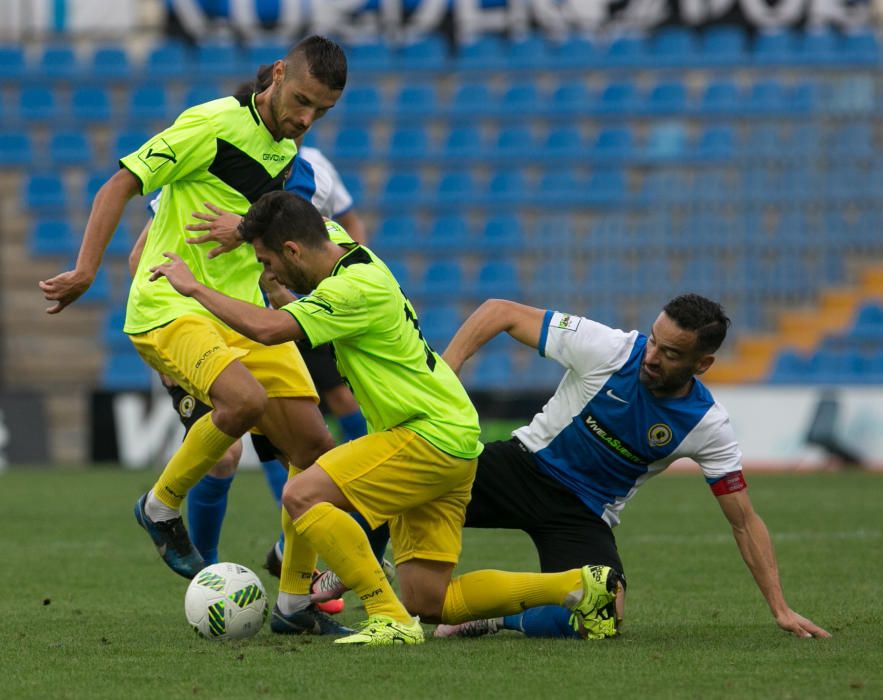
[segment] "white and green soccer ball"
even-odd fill
[[[268,603],[265,590],[260,580],[250,569],[235,563],[218,563],[206,567],[193,578],[187,589],[184,606],[187,620],[197,634],[207,639],[216,640],[249,638],[260,630],[268,614]]]

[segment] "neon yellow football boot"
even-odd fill
[[[389,617],[381,615],[373,615],[361,624],[361,630],[351,635],[335,640],[335,644],[348,644],[364,646],[382,646],[402,644],[422,644],[424,640],[423,629],[418,618],[413,618],[412,624],[401,623]]]

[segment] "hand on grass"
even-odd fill
[[[828,632],[815,624],[810,620],[802,616],[789,608],[786,612],[776,617],[776,621],[780,628],[796,636],[805,638],[816,637],[821,637],[826,638],[832,636]]]

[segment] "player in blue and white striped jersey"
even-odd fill
[[[489,443],[481,455],[464,526],[523,529],[537,545],[542,571],[561,571],[586,562],[605,564],[623,571],[612,530],[618,524],[622,509],[641,485],[678,459],[687,457],[697,462],[732,529],[738,547],[779,626],[797,636],[829,636],[827,632],[791,609],[784,599],[770,535],[751,505],[742,472],[741,453],[726,412],[697,377],[710,367],[731,323],[718,303],[691,293],[669,300],[647,334],[617,330],[579,316],[538,309],[499,299],[486,302],[462,325],[443,355],[455,372],[482,346],[503,331],[563,366],[566,371],[553,396],[529,424],[514,431],[512,440]],[[567,610],[548,606],[511,617],[438,627],[437,636],[472,636],[514,628],[532,636],[571,636]],[[617,619],[623,619],[624,590],[615,603]]]

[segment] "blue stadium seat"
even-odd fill
[[[24,132],[0,132],[0,167],[31,166],[34,162],[34,154],[29,134]]]
[[[489,86],[484,83],[469,82],[459,85],[455,91],[449,107],[452,116],[474,118],[480,116],[485,116],[495,113],[496,100]]]
[[[376,86],[365,86],[352,88],[345,90],[335,109],[339,109],[345,118],[357,120],[366,119],[372,119],[380,116],[383,110],[383,102],[381,94]]]
[[[80,68],[76,53],[71,46],[63,44],[46,46],[40,57],[37,69],[37,73],[43,81],[63,79],[69,80],[78,76]]]
[[[810,372],[809,360],[802,354],[795,350],[786,349],[779,352],[775,359],[773,367],[766,381],[775,384],[781,384],[804,383],[808,381]]]
[[[269,41],[263,37],[259,37],[254,42],[247,44],[244,48],[245,53],[244,60],[245,64],[251,68],[247,69],[256,73],[258,68],[263,65],[271,65],[277,60],[283,59],[291,47],[285,43],[277,43],[271,40]],[[242,78],[248,77],[248,70]]]
[[[709,82],[702,96],[699,109],[700,113],[705,113],[711,115],[733,115],[743,112],[744,108],[738,87],[733,81],[726,79],[720,79]]]
[[[445,349],[460,326],[462,316],[453,304],[430,305],[419,314],[419,324],[424,337],[432,348],[440,353]]]
[[[492,217],[487,220],[480,238],[477,243],[477,247],[486,253],[501,254],[507,252],[511,254],[518,254],[524,249],[524,234],[520,219],[513,215],[507,214]]]
[[[528,198],[528,187],[523,173],[520,169],[507,168],[495,172],[491,175],[486,192],[486,199],[490,204],[509,205],[523,204]]]
[[[603,62],[603,52],[589,38],[579,35],[572,35],[560,42],[550,41],[546,48],[549,65],[564,69],[579,69],[584,70],[598,68]]]
[[[679,114],[685,111],[687,106],[687,91],[685,85],[678,81],[667,81],[653,85],[641,109],[649,115],[666,115]]]
[[[799,33],[798,39],[800,60],[801,64],[816,65],[833,65],[839,63],[842,59],[842,49],[837,34],[831,29],[827,27],[815,27]]]
[[[389,42],[385,40],[373,40],[348,46],[346,50],[349,65],[353,71],[359,71],[383,73],[389,72],[394,66],[395,57]]]
[[[79,299],[79,304],[84,304],[104,305],[108,304],[111,298],[111,286],[108,273],[106,267],[100,267],[97,272],[95,277],[89,288]],[[71,261],[71,269],[73,268],[74,261]]]
[[[604,57],[605,63],[610,66],[623,67],[637,67],[645,65],[651,61],[648,51],[647,41],[641,36],[631,36],[623,35],[615,38],[607,45]]]
[[[89,71],[91,77],[99,82],[112,81],[126,81],[132,77],[132,68],[128,53],[123,47],[112,45],[97,46],[92,55]]]
[[[74,90],[71,100],[72,112],[77,121],[90,123],[105,123],[111,120],[111,102],[106,88],[94,87],[81,87]]]
[[[100,188],[104,185],[113,174],[113,171],[103,171],[101,172],[94,172],[88,176],[83,187],[82,200],[82,206],[86,212],[90,211],[95,197]]]
[[[829,384],[857,384],[864,383],[862,379],[864,368],[864,362],[862,356],[857,352],[850,349],[828,349],[823,347],[816,350],[809,360],[809,372],[811,377],[815,382]]]
[[[879,42],[873,30],[869,27],[850,31],[844,35],[842,47],[845,63],[871,66],[878,65],[880,61],[880,51]]]
[[[418,117],[425,118],[438,112],[438,104],[435,87],[431,84],[406,84],[401,89],[396,97],[395,108],[396,118]]]
[[[79,246],[69,222],[63,219],[37,219],[33,224],[28,241],[30,254],[34,256],[62,256],[69,258],[76,254]]]
[[[422,228],[415,217],[408,215],[395,215],[382,221],[371,241],[371,248],[376,249],[381,256],[396,255],[421,248],[423,240]]]
[[[698,62],[699,49],[693,32],[689,28],[678,26],[668,26],[657,31],[650,42],[650,52],[654,64],[665,66],[686,66]]]
[[[110,240],[106,249],[106,255],[120,259],[126,259],[131,252],[135,239],[129,235],[127,227],[125,223],[121,223],[116,230]]]
[[[389,176],[384,184],[380,200],[382,205],[393,208],[400,207],[413,207],[421,204],[422,183],[418,173],[411,171],[396,171]]]
[[[555,214],[539,217],[533,226],[527,245],[531,250],[547,255],[552,251],[557,261],[560,250],[569,250],[574,244],[575,236],[571,217],[565,214]]]
[[[192,65],[192,57],[181,42],[169,41],[160,43],[151,48],[146,59],[143,72],[145,79],[159,81],[179,77],[183,67]]]
[[[228,93],[217,84],[201,81],[202,82],[190,86],[185,93],[182,108],[184,109],[218,99],[227,96]]]
[[[634,148],[632,131],[627,127],[607,127],[599,131],[590,151],[590,156],[593,161],[600,163],[619,163],[634,157]]]
[[[140,149],[151,138],[151,134],[146,131],[138,130],[125,130],[117,133],[112,142],[110,155],[111,163]]]
[[[402,70],[411,70],[442,71],[449,65],[449,52],[447,42],[440,34],[432,34],[423,36],[415,41],[399,47],[396,57],[396,65]]]
[[[876,88],[872,77],[865,75],[850,75],[840,77],[837,81],[829,86],[824,100],[820,101],[819,109],[835,114],[866,115],[874,111],[876,107]]]
[[[0,79],[9,80],[19,80],[24,78],[26,74],[26,60],[24,51],[22,46],[18,44],[6,44],[0,46]]]
[[[762,66],[783,65],[790,65],[799,61],[801,55],[797,32],[786,30],[781,30],[772,32],[763,32],[757,35],[752,51],[754,64]]]
[[[435,203],[443,207],[461,205],[475,202],[477,189],[471,174],[467,171],[456,170],[442,173],[437,186],[435,196]]]
[[[225,42],[221,43],[212,42],[198,44],[195,51],[195,64],[198,74],[203,78],[216,79],[235,78],[240,79],[246,77],[245,63],[241,59],[239,50],[235,44]],[[254,67],[249,66],[249,70],[254,70]]]
[[[833,131],[829,145],[830,153],[839,158],[853,159],[870,157],[874,151],[873,134],[869,123],[865,122],[845,125]]]
[[[353,167],[341,176],[344,186],[350,193],[355,203],[365,201],[365,184],[360,174]]]
[[[566,301],[564,297],[578,293],[577,284],[569,259],[565,258],[546,260],[533,267],[528,283],[528,294],[540,304],[560,305]]]
[[[848,333],[848,337],[856,342],[875,343],[881,343],[883,340],[883,305],[876,303],[870,302],[861,305],[857,311],[851,328]]]
[[[479,354],[471,368],[467,366],[469,373],[465,383],[471,390],[485,391],[510,390],[519,385],[515,384],[522,378],[515,374],[513,361],[509,352],[498,350],[486,350]]]
[[[687,130],[682,122],[657,122],[650,127],[643,153],[645,158],[655,162],[677,161],[684,159],[687,153]]]
[[[483,264],[479,267],[473,294],[480,299],[495,298],[511,299],[518,297],[521,291],[518,270],[516,264],[508,260],[493,260]]]
[[[169,108],[167,92],[164,85],[158,83],[141,85],[133,89],[129,95],[128,108],[127,112],[129,121],[134,124],[142,124],[148,122],[168,122],[173,116]]]
[[[732,126],[720,125],[707,127],[701,134],[698,142],[693,152],[693,157],[702,161],[724,161],[732,159],[736,151],[736,138]]]
[[[388,257],[383,260],[407,297],[410,287],[411,278],[409,266],[403,260]]]
[[[557,67],[557,64],[550,63],[550,56],[548,50],[548,43],[545,37],[537,33],[531,33],[525,36],[511,39],[509,45],[508,65],[513,69],[519,70],[528,69],[546,69],[553,66]]]
[[[795,84],[789,89],[786,104],[789,112],[793,114],[809,115],[813,114],[819,110],[824,101],[821,94],[822,90],[820,85],[813,81],[804,81]]]
[[[371,159],[375,155],[372,143],[372,132],[369,128],[354,127],[343,127],[337,132],[333,149],[334,159],[349,159],[366,160]]]
[[[535,83],[531,82],[520,82],[511,85],[504,91],[499,101],[498,108],[502,116],[511,117],[516,117],[520,119],[541,114],[545,108],[545,100],[541,98],[540,94]]]
[[[57,120],[61,115],[56,103],[56,98],[54,93],[50,88],[42,86],[28,86],[22,87],[19,97],[19,114],[22,120],[28,122],[40,122]]]
[[[424,271],[422,283],[419,288],[421,294],[430,297],[437,297],[447,302],[461,294],[463,287],[463,271],[459,263],[455,260],[440,260],[436,259],[429,263]]]
[[[46,174],[44,175],[31,175],[24,182],[24,188],[23,199],[26,207],[33,212],[53,213],[64,209],[67,203],[64,184],[61,176],[54,174]]]
[[[585,201],[585,183],[575,170],[567,168],[560,168],[550,171],[546,171],[540,178],[537,189],[533,196],[534,201],[538,204],[551,207],[569,207]]]
[[[417,160],[425,160],[429,153],[429,138],[425,129],[421,127],[400,127],[391,132],[387,156],[395,161]]]
[[[789,110],[788,99],[784,87],[779,81],[772,79],[758,81],[752,85],[748,96],[747,107],[749,112],[758,115],[773,115],[785,113]]]
[[[574,116],[583,114],[591,110],[592,100],[590,92],[583,82],[568,81],[560,84],[552,93],[550,113],[565,116]]]
[[[574,126],[565,126],[551,128],[541,149],[544,158],[555,158],[560,161],[578,161],[585,158],[587,150],[584,146],[583,137],[578,127]]]
[[[53,133],[50,139],[48,150],[49,161],[55,166],[87,166],[96,159],[85,131],[59,131]]]
[[[102,339],[106,350],[122,354],[130,351],[132,345],[128,335],[123,332],[126,315],[126,310],[125,306],[121,306],[111,309],[109,309],[105,316],[102,328]]]
[[[635,112],[639,105],[638,98],[633,84],[629,82],[616,82],[608,84],[602,91],[599,100],[591,106],[591,112],[608,117],[619,116]]]
[[[507,41],[500,36],[484,34],[474,38],[458,47],[455,57],[456,67],[461,70],[471,70],[494,71],[506,68],[508,56],[508,48]]]
[[[582,201],[591,205],[602,207],[616,207],[624,204],[628,195],[625,178],[622,172],[614,169],[605,168],[593,173],[588,182],[588,186],[583,188]]]
[[[102,373],[101,384],[102,388],[107,391],[149,391],[151,382],[151,371],[134,349],[130,351],[111,352],[107,359]]]
[[[466,161],[483,158],[483,142],[480,128],[473,126],[456,126],[451,129],[445,139],[443,150],[438,154],[440,158],[457,161]]]
[[[453,214],[440,216],[434,220],[424,244],[425,249],[434,253],[451,254],[467,250],[472,243],[469,223],[464,216]]]
[[[498,160],[509,161],[522,161],[535,159],[540,153],[534,144],[533,133],[522,124],[517,127],[503,127],[498,131],[495,147],[488,155]]]

